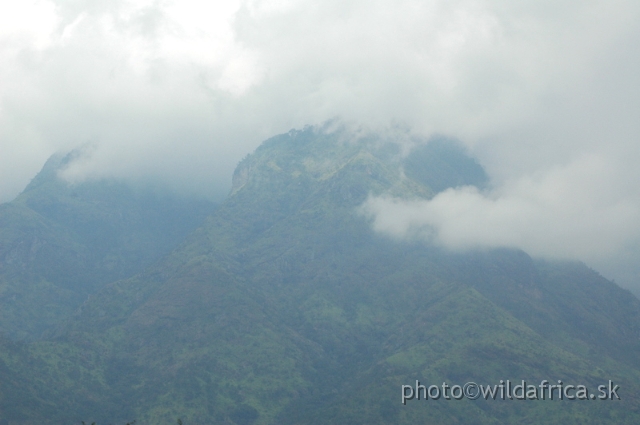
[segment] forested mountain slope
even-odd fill
[[[141,424],[171,424],[180,416],[185,424],[329,424],[448,423],[471,424],[553,423],[560,424],[639,423],[640,344],[640,301],[582,264],[533,260],[522,251],[504,249],[480,252],[452,253],[425,243],[392,240],[374,233],[359,207],[371,193],[410,198],[428,198],[445,188],[466,184],[485,186],[488,180],[479,165],[454,144],[441,139],[422,145],[405,157],[396,143],[383,137],[356,138],[346,131],[327,132],[312,127],[271,138],[238,165],[229,197],[175,250],[137,275],[108,284],[83,303],[76,316],[48,340],[12,346],[3,351],[0,374],[18,383],[26,402],[12,405],[8,381],[0,381],[1,414],[11,423],[58,423],[83,420],[107,423],[136,419]],[[536,385],[543,379],[594,388],[611,380],[620,386],[620,400],[571,401],[563,400],[414,400],[401,404],[401,385],[475,382],[494,385],[506,379]],[[421,170],[420,164],[440,171]]]
[[[213,210],[213,203],[206,201],[189,199],[149,187],[134,188],[122,182],[101,180],[70,184],[59,178],[58,172],[79,153],[73,152],[66,155],[54,155],[20,195],[11,202],[0,205],[0,331],[14,339],[36,339],[65,321],[86,298],[106,283],[135,274],[170,251]]]

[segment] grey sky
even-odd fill
[[[232,170],[240,159],[271,135],[338,117],[376,129],[401,121],[420,134],[444,133],[465,141],[490,174],[496,190],[480,194],[464,188],[443,194],[429,203],[371,200],[367,208],[379,230],[402,236],[421,228],[442,244],[458,249],[473,246],[515,245],[537,255],[582,259],[629,285],[640,281],[635,266],[640,239],[640,118],[640,3],[633,1],[509,1],[301,0],[208,2],[198,1],[117,0],[111,1],[0,1],[0,201],[8,201],[19,192],[53,152],[88,144],[90,155],[67,171],[68,180],[105,176],[166,181],[180,189],[221,197],[228,189]]]

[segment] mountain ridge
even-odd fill
[[[0,314],[0,330],[15,338],[36,339],[65,321],[88,296],[106,283],[135,273],[164,255],[189,233],[214,208],[210,202],[185,198],[151,188],[134,188],[122,182],[99,180],[70,184],[58,177],[58,173],[77,156],[77,152],[53,155],[45,164],[42,170],[12,202],[0,205],[0,296],[2,300]]]
[[[640,413],[637,395],[639,372],[636,334],[640,301],[581,264],[541,262],[521,251],[506,249],[456,254],[425,243],[395,241],[375,233],[357,207],[371,194],[429,198],[438,191],[426,184],[434,173],[413,171],[406,161],[422,156],[438,172],[432,185],[441,189],[467,184],[487,185],[487,178],[459,148],[416,141],[416,156],[403,156],[396,140],[386,137],[352,138],[351,133],[310,127],[271,138],[237,166],[230,196],[173,251],[139,274],[107,284],[86,301],[73,319],[50,340],[26,345],[33,358],[66,365],[57,369],[39,368],[40,381],[65,383],[58,393],[27,378],[27,389],[66,408],[55,417],[40,416],[41,423],[81,419],[67,412],[73,411],[103,422],[137,419],[139,423],[171,423],[179,416],[187,423],[218,423],[223,424],[420,423],[598,423],[614,417],[618,423],[637,423]],[[473,401],[400,403],[401,386],[417,380],[427,383],[497,383],[500,379],[559,380],[574,384],[597,385],[611,378],[624,389],[621,402],[549,402]],[[451,163],[467,164],[468,169],[452,173]],[[25,413],[14,408],[11,421]],[[64,391],[75,395],[65,401]]]

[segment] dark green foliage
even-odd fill
[[[432,188],[436,193],[448,188],[467,185],[472,185],[482,189],[488,184],[488,177],[482,167],[473,159],[466,155],[463,147],[444,137],[439,137],[415,149],[402,161],[407,176]]]
[[[393,241],[375,234],[357,208],[369,194],[428,198],[444,188],[487,181],[474,162],[441,140],[420,150],[424,160],[405,161],[389,141],[370,138],[354,142],[344,131],[328,134],[309,127],[270,139],[237,166],[230,197],[171,254],[134,276],[107,284],[82,304],[82,309],[52,340],[21,344],[6,341],[0,351],[0,413],[15,423],[69,423],[77,417],[96,418],[99,423],[123,422],[134,417],[142,424],[184,423],[203,424],[397,424],[639,423],[638,349],[640,301],[581,264],[537,262],[521,251],[507,250],[453,254],[425,244]],[[621,386],[622,401],[591,402],[529,401],[413,401],[404,406],[400,402],[401,385],[418,381],[430,384],[496,383],[501,379],[537,381],[544,379],[594,386],[612,379]],[[420,164],[445,170],[432,177]]]

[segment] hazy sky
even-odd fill
[[[484,194],[465,188],[449,191],[426,203],[374,198],[367,206],[377,229],[402,238],[418,234],[455,249],[477,246],[516,246],[536,255],[581,259],[628,285],[640,281],[636,264],[640,250],[640,63],[640,1],[534,0],[459,1],[349,0],[210,1],[114,0],[16,1],[0,0],[0,201],[12,200],[53,152],[87,145],[89,155],[66,172],[69,179],[109,176],[165,181],[181,189],[218,196],[227,192],[232,171],[238,161],[268,136],[338,117],[376,129],[403,122],[421,134],[444,133],[461,139],[487,170],[496,189]]]

